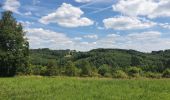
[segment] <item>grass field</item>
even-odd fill
[[[0,78],[0,100],[170,100],[170,79],[163,79],[157,80],[145,79],[131,80],[109,79],[84,78],[79,78],[57,77],[53,78],[43,77],[16,77],[14,78]]]

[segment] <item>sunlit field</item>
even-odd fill
[[[128,80],[114,79],[110,79],[88,78],[81,78],[59,77],[16,77],[14,78],[0,78],[0,100],[169,100],[170,98],[170,79],[134,79]]]

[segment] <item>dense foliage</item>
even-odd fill
[[[29,63],[28,64],[28,59],[29,45],[27,41],[24,37],[25,36],[25,32],[24,32],[21,24],[17,23],[15,19],[13,18],[12,13],[13,12],[7,11],[3,13],[2,12],[2,17],[0,20],[0,76],[13,76],[17,73],[22,73],[26,74],[28,72],[27,70]]]
[[[93,76],[108,77],[123,78],[127,78],[127,76],[132,77],[138,77],[143,76],[153,78],[160,78],[161,76],[162,75],[159,75],[164,73],[163,77],[168,77],[169,75],[168,70],[170,67],[170,50],[160,51],[154,51],[150,53],[144,53],[132,50],[114,49],[96,49],[86,52],[78,52],[70,50],[51,50],[46,48],[44,49],[38,49],[30,50],[30,60],[32,65],[40,66],[44,67],[45,66],[49,66],[50,68],[49,64],[52,60],[53,62],[54,63],[50,66],[54,66],[53,71],[56,70],[58,74],[50,74],[53,75],[58,75],[79,76]],[[49,74],[45,74],[43,75],[47,75]]]

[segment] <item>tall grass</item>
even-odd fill
[[[149,79],[129,80],[111,79],[107,79],[85,78],[79,78],[57,77],[53,78],[43,77],[17,77],[13,78],[0,78],[0,100],[170,100],[170,80],[168,79],[153,80]]]

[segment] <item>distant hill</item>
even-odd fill
[[[129,67],[130,66],[136,66],[141,67],[144,71],[161,72],[167,68],[170,68],[170,50],[158,51],[154,51],[150,53],[145,53],[133,50],[117,49],[96,49],[86,52],[78,52],[74,50],[51,50],[47,48],[43,48],[45,49],[31,49],[30,52],[30,58],[31,64],[36,65],[41,65],[45,66],[51,60],[57,63],[62,60],[67,61],[65,62],[70,61],[74,63],[78,63],[80,61],[85,60],[89,62],[91,66],[98,68],[102,65],[105,64],[113,68],[118,68],[125,69]]]

